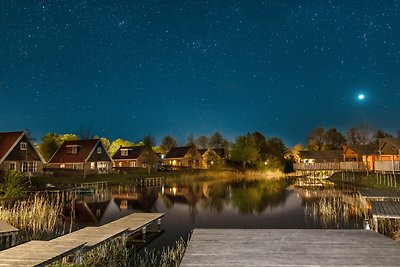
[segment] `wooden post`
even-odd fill
[[[378,220],[376,216],[373,216],[373,228],[375,232],[378,232]]]
[[[15,245],[16,241],[16,233],[13,233],[11,238],[11,242],[10,247],[16,246]]]
[[[142,227],[142,239],[145,240],[146,238],[146,226]]]
[[[157,221],[158,229],[159,230],[161,230],[161,219],[160,217]]]
[[[75,252],[75,264],[82,265],[82,256],[83,252],[82,254],[82,249],[78,250]]]

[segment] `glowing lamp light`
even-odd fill
[[[359,99],[357,100],[364,100],[365,99],[365,95],[361,93],[362,94],[359,94],[357,98]]]

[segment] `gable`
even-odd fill
[[[101,142],[98,142],[98,143],[94,149],[93,150],[90,156],[87,161],[89,162],[102,161],[112,161],[108,153],[103,146]]]
[[[39,156],[36,152],[31,143],[29,141],[25,134],[17,143],[12,150],[5,159],[7,161],[41,161],[40,157]],[[21,150],[21,143],[25,143],[25,150]]]

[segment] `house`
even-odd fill
[[[375,163],[375,170],[384,172],[388,171],[389,172],[400,172],[400,138],[379,138],[379,154],[378,159]]]
[[[342,163],[342,169],[364,170],[366,169],[370,171],[374,171],[374,162],[376,161],[378,154],[378,146],[374,144],[366,145],[360,145],[351,144],[343,146],[343,157],[344,163]]]
[[[88,140],[83,140],[65,141],[50,159],[48,163],[48,167],[54,169],[67,169],[82,170],[84,174],[107,173],[112,169],[112,159],[104,147],[100,139],[90,139]]]
[[[215,149],[209,148],[207,149],[198,149],[198,150],[202,157],[202,165],[201,165],[203,169],[208,169],[214,167],[219,167],[223,165],[224,164],[225,154],[224,149]]]
[[[114,166],[116,168],[133,168],[137,167],[142,168],[146,168],[148,163],[152,164],[152,168],[157,168],[158,164],[160,160],[159,156],[152,150],[148,149],[144,146],[135,146],[123,147],[121,146],[116,152],[113,156]]]
[[[163,160],[163,164],[166,165],[170,165],[176,168],[182,167],[195,168],[202,168],[201,163],[202,165],[202,157],[201,155],[195,146],[185,146],[181,147],[173,147],[165,156]]]
[[[0,133],[0,171],[3,172],[10,170],[14,170],[19,171],[23,173],[39,173],[43,171],[43,165],[45,164],[45,160],[43,158],[29,139],[25,131],[20,131],[18,132],[6,132]]]

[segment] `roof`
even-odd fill
[[[209,149],[198,149],[199,153],[203,156],[208,150]]]
[[[15,132],[4,132],[0,133],[0,162],[1,164],[4,160],[13,149],[18,142],[26,135],[26,132],[22,131],[17,131]],[[29,138],[27,138],[31,146],[42,162],[45,163],[45,161],[41,155],[37,150],[33,144],[29,141]]]
[[[396,150],[398,151],[393,151],[393,153],[397,154],[400,150],[400,138],[379,138],[379,150],[382,150],[386,144],[389,144]]]
[[[0,133],[0,159],[1,159],[9,153],[12,149],[16,143],[22,136],[24,132],[23,131],[19,131],[17,132],[6,132]]]
[[[164,158],[182,158],[189,152],[192,147],[193,146],[186,146],[182,147],[175,147],[171,148],[169,152],[168,152]]]
[[[376,144],[364,145],[349,144],[344,146],[344,151],[346,151],[346,147],[353,151],[358,155],[376,155],[380,154],[378,152],[379,149],[377,145]]]
[[[55,153],[49,161],[49,163],[78,163],[85,162],[89,157],[92,153],[99,142],[101,143],[99,139],[90,139],[86,140],[82,140],[64,141],[60,147]],[[67,153],[67,148],[72,146],[79,146],[78,154],[73,154]]]
[[[225,149],[221,148],[217,149],[212,149],[221,159],[222,157],[222,159],[226,157]]]
[[[327,150],[325,151],[299,151],[299,157],[303,159],[312,159],[328,161],[337,160],[341,160],[343,157],[343,151],[341,150]]]
[[[145,146],[128,146],[124,147],[120,147],[117,151],[113,156],[113,159],[117,160],[120,159],[137,159],[145,149]],[[126,156],[122,156],[120,151],[124,149],[127,149],[128,151],[128,155]]]

